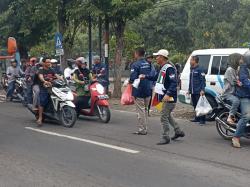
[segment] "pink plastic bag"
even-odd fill
[[[132,95],[132,85],[130,84],[129,83],[122,94],[121,101],[122,106],[123,105],[133,105],[134,103],[134,97]]]

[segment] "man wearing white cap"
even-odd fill
[[[157,63],[161,66],[160,74],[153,77],[149,75],[140,75],[141,79],[145,78],[150,80],[154,80],[157,81],[156,83],[154,92],[157,94],[159,101],[163,101],[163,105],[161,113],[161,123],[163,127],[163,129],[162,140],[158,143],[157,144],[159,145],[168,144],[170,143],[169,128],[170,124],[173,127],[175,131],[175,135],[170,139],[174,140],[178,138],[186,136],[185,135],[183,131],[182,131],[177,123],[174,119],[171,114],[175,107],[177,99],[177,72],[175,67],[168,59],[169,52],[165,49],[162,49],[152,55],[156,56]]]

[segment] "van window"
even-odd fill
[[[228,61],[227,63],[228,57],[229,56],[214,56],[213,58],[211,72],[212,75],[224,75],[226,70],[228,66]]]
[[[221,56],[214,56],[213,58],[211,72],[212,75],[218,75],[219,73],[220,64],[221,60]]]
[[[197,55],[199,58],[199,65],[203,70],[206,75],[208,71],[209,62],[210,62],[211,55]]]
[[[219,74],[222,75],[224,75],[226,71],[226,70],[228,67],[228,56],[223,56],[221,61],[220,70]]]

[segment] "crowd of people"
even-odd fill
[[[135,62],[131,66],[131,72],[129,80],[129,84],[133,84],[135,80],[140,79],[139,87],[133,87],[132,91],[138,116],[138,127],[134,134],[139,135],[147,135],[148,131],[148,120],[149,110],[153,99],[157,99],[158,101],[163,103],[161,113],[161,123],[163,131],[162,138],[157,145],[169,144],[171,140],[175,140],[185,136],[184,132],[171,114],[175,108],[177,100],[177,95],[180,70],[169,60],[169,53],[167,49],[162,49],[157,52],[145,57],[145,50],[142,48],[137,48],[134,53]],[[67,82],[69,86],[75,86],[77,95],[76,108],[77,113],[81,109],[87,107],[90,94],[89,89],[89,85],[92,81],[97,79],[107,90],[108,84],[108,80],[106,76],[106,65],[100,62],[100,57],[96,56],[94,58],[94,65],[91,72],[88,68],[87,62],[84,57],[80,57],[75,60],[71,59],[66,60],[68,67],[62,72],[56,60],[45,57],[39,62],[35,57],[31,58],[27,63],[24,71],[17,67],[17,62],[14,60],[11,61],[11,65],[7,70],[8,81],[7,100],[11,100],[11,96],[14,90],[14,83],[17,76],[24,73],[27,85],[26,98],[27,104],[33,104],[33,110],[38,110],[39,116],[37,121],[38,125],[42,125],[42,116],[43,110],[48,102],[48,91],[47,87],[51,86],[51,80],[55,77],[58,79],[63,79]],[[232,105],[227,121],[231,125],[237,125],[235,134],[232,140],[232,146],[240,148],[240,137],[243,136],[246,125],[250,119],[250,79],[247,62],[241,54],[233,54],[229,56],[228,66],[224,78],[224,88],[222,93],[222,97],[230,101]],[[199,56],[192,56],[190,63],[190,74],[189,87],[187,95],[191,95],[191,98],[194,109],[196,108],[199,98],[205,96],[205,89],[206,85],[205,74],[199,63]],[[195,117],[191,122],[197,122],[201,125],[206,124],[206,116]],[[236,123],[235,115],[240,106],[242,115],[240,120]],[[173,137],[170,137],[170,126],[174,128],[175,133]],[[160,68],[156,68],[153,63],[154,57]]]
[[[11,65],[7,69],[8,85],[6,97],[6,101],[12,101],[12,98],[15,87],[15,82],[18,77],[24,76],[25,78],[26,87],[24,95],[24,99],[26,104],[33,104],[33,110],[38,112],[38,117],[37,122],[38,126],[42,126],[44,107],[48,104],[49,100],[49,95],[48,88],[52,86],[51,83],[54,79],[60,79],[66,81],[69,87],[74,87],[77,94],[76,105],[76,110],[78,113],[80,109],[88,107],[88,102],[90,94],[89,91],[89,85],[92,81],[97,80],[107,89],[108,83],[106,76],[106,68],[105,64],[101,63],[99,56],[94,56],[94,63],[92,73],[88,68],[88,63],[84,57],[80,57],[75,60],[73,59],[67,59],[67,63],[68,67],[63,71],[61,69],[56,59],[52,59],[48,57],[44,57],[39,60],[34,57],[30,58],[27,62],[22,61],[22,66],[18,66],[16,60],[11,60]]]

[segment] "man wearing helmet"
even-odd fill
[[[76,108],[77,114],[79,114],[81,109],[88,108],[88,103],[90,96],[89,86],[91,81],[92,81],[92,75],[90,71],[87,67],[87,63],[84,57],[80,57],[76,59],[77,68],[74,73],[73,80],[75,81],[76,85],[77,99],[76,104]]]
[[[11,62],[11,66],[7,68],[6,75],[7,73],[8,81],[8,86],[7,90],[6,99],[7,101],[11,101],[12,100],[12,96],[15,89],[15,84],[16,78],[23,74],[22,70],[17,65],[17,61],[14,59],[12,59]]]
[[[76,69],[75,64],[75,60],[71,59],[67,59],[67,63],[68,67],[64,70],[64,77],[69,85],[70,81],[71,83],[73,79],[73,75]]]

